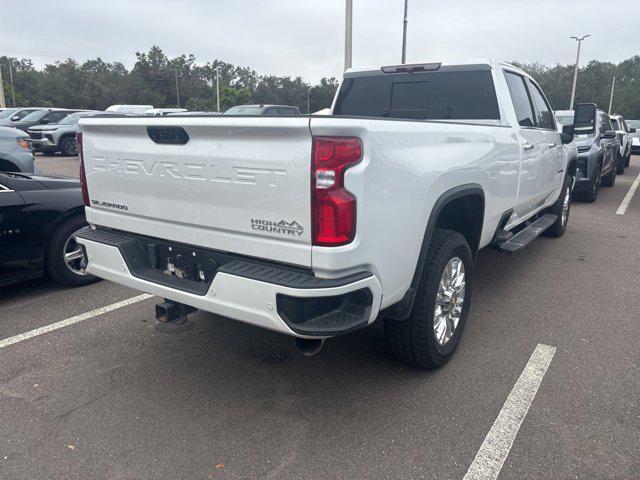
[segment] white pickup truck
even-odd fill
[[[89,225],[76,239],[85,248],[88,273],[165,298],[155,309],[158,319],[177,323],[196,308],[294,336],[302,353],[314,354],[327,338],[367,326],[382,316],[391,349],[401,360],[429,370],[443,365],[455,352],[469,311],[474,259],[480,248],[491,247],[514,253],[543,232],[561,237],[567,225],[576,160],[565,146],[573,139],[572,124],[558,132],[553,111],[535,81],[524,72],[506,63],[477,61],[466,64],[416,64],[347,71],[328,115],[277,117],[85,117],[80,122],[81,177]]]

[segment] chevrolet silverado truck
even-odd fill
[[[91,274],[164,298],[156,307],[156,317],[163,321],[182,321],[190,311],[201,309],[293,336],[301,353],[316,354],[325,339],[363,328],[382,318],[391,351],[405,362],[429,370],[447,363],[459,344],[470,307],[475,254],[485,246],[515,253],[542,233],[557,237],[564,233],[569,215],[577,160],[564,145],[572,142],[573,124],[558,132],[552,109],[536,82],[528,74],[506,63],[485,61],[462,64],[416,64],[347,71],[327,116],[236,116],[136,118],[86,117],[80,120],[81,180],[89,225],[76,236],[86,253],[86,270]]]

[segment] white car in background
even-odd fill
[[[631,149],[632,153],[640,152],[640,120],[627,120],[626,122],[630,129],[629,134],[631,141]]]
[[[154,108],[153,105],[136,105],[116,104],[108,107],[105,111],[110,112],[125,114],[144,115],[146,111]]]
[[[187,109],[181,108],[152,108],[145,111],[144,114],[148,116],[165,116],[169,114],[176,113],[178,114],[187,112]]]
[[[631,145],[630,130],[624,118],[620,115],[610,115],[611,122],[620,142],[620,156],[618,160],[618,173],[623,173],[625,168],[629,166],[631,153]]]

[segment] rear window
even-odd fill
[[[490,70],[476,71],[439,72],[386,74],[358,77],[346,77],[343,83],[334,110],[334,115],[345,115],[426,120],[484,120],[493,121],[500,120],[499,108]]]

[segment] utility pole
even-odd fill
[[[217,107],[217,111],[220,112],[220,102],[219,83],[219,66],[215,68],[216,74],[216,91]]]
[[[310,95],[311,87],[310,87],[307,92],[307,113],[310,113]]]
[[[179,89],[178,82],[178,70],[175,70],[175,78],[176,92],[177,108],[180,108]]]
[[[345,71],[352,67],[352,22],[353,4],[353,0],[346,0],[345,28],[345,50],[344,67]]]
[[[406,46],[407,34],[408,12],[408,0],[405,0],[404,7],[404,12],[403,31],[402,54],[402,59],[401,63],[404,64],[406,63]]]
[[[572,89],[570,105],[570,110],[574,109],[575,94],[576,90],[577,81],[579,66],[579,62],[581,46],[581,42],[592,35],[586,35],[581,37],[573,36],[569,38],[576,40],[578,43],[576,62],[574,71],[574,75]]]
[[[12,66],[12,65],[10,62],[9,64],[10,82],[12,98],[12,105],[15,109],[15,95],[13,83]]]
[[[6,108],[5,98],[4,93],[4,87],[2,77],[2,72],[0,67],[0,108]]]
[[[614,76],[613,78],[611,90],[609,107],[608,112],[608,113],[610,116],[612,112],[612,108],[613,102],[614,92],[616,77]]]

